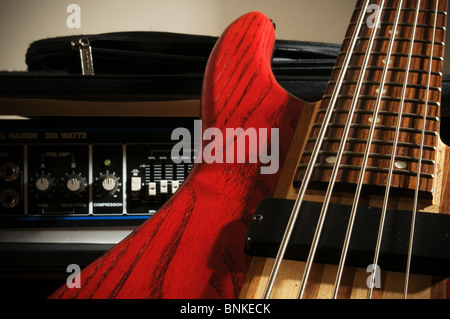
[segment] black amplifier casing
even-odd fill
[[[45,226],[138,225],[157,211],[180,186],[193,166],[188,160],[176,165],[171,158],[171,149],[179,140],[171,140],[172,131],[178,127],[188,128],[193,133],[194,118],[126,117],[47,117],[22,120],[0,120],[0,221],[3,227]]]

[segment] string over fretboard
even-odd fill
[[[432,196],[436,168],[437,146],[439,139],[439,121],[444,45],[444,34],[446,22],[446,3],[442,1],[435,17],[434,1],[421,1],[417,23],[414,24],[416,2],[409,0],[403,2],[388,62],[387,57],[388,48],[391,43],[394,17],[397,13],[398,1],[391,0],[382,8],[381,19],[370,53],[368,65],[363,67],[370,36],[373,30],[370,23],[371,11],[366,12],[366,23],[360,28],[348,67],[343,65],[362,5],[362,1],[358,2],[344,40],[343,45],[306,145],[294,181],[294,186],[298,187],[301,183],[324,118],[325,112],[335,91],[338,77],[344,75],[333,111],[310,182],[311,187],[325,188],[335,162],[335,155],[339,147],[344,127],[349,115],[349,110],[357,89],[357,81],[362,75],[364,80],[357,96],[357,103],[336,181],[341,187],[348,186],[351,191],[359,179],[359,170],[362,164],[362,155],[366,147],[370,126],[374,120],[376,125],[367,166],[367,173],[364,177],[364,185],[375,186],[369,190],[384,188],[393,147],[398,115],[401,109],[401,121],[396,145],[395,166],[391,188],[408,193],[414,189],[417,181],[418,160],[424,113],[426,109],[426,118],[422,160],[420,167],[420,190],[422,195]],[[383,72],[387,66],[387,71],[382,90],[380,85]],[[373,114],[378,106],[378,115],[374,119]],[[402,89],[406,81],[406,92]],[[414,40],[410,40],[414,31]],[[412,54],[408,54],[412,45]],[[378,4],[378,0],[371,3]]]

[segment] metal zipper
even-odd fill
[[[87,38],[83,37],[83,38],[78,39],[78,41],[73,41],[71,42],[71,46],[73,50],[79,50],[82,70],[82,74],[85,75],[94,75],[94,67],[93,62],[92,51],[89,40]]]

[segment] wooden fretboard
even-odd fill
[[[439,117],[446,17],[446,1],[439,1],[436,13],[436,1],[420,1],[417,23],[415,24],[417,0],[403,0],[389,61],[387,61],[390,43],[397,15],[399,1],[393,0],[385,1],[383,9],[379,0],[369,2],[378,5],[381,12],[379,28],[372,28],[367,24],[374,21],[376,11],[366,11],[347,69],[342,66],[350,46],[360,13],[366,1],[360,0],[357,4],[341,50],[314,123],[294,180],[294,186],[298,187],[301,183],[325,115],[341,72],[345,73],[329,124],[315,166],[311,179],[312,187],[322,187],[327,184],[336,159],[337,152],[349,114],[349,110],[356,93],[359,78],[362,74],[360,93],[357,97],[355,110],[336,181],[341,186],[354,186],[360,177],[360,171],[368,139],[371,122],[376,121],[363,185],[385,187],[391,160],[391,154],[395,144],[396,148],[391,188],[406,191],[415,189],[416,185],[424,114],[426,111],[426,118],[420,175],[420,190],[422,194],[432,195],[436,169],[437,147],[439,135]],[[373,117],[386,63],[388,63],[377,119]],[[376,32],[366,69],[363,64],[372,31]],[[399,111],[402,113],[397,143],[395,139]],[[414,42],[410,40],[414,32]],[[405,76],[407,85],[404,89]],[[430,71],[430,58],[432,62]]]

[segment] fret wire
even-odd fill
[[[417,176],[417,170],[394,169],[393,174],[413,177]],[[389,168],[374,166],[367,166],[365,170],[377,173],[389,173]],[[354,171],[361,170],[361,165],[342,164],[338,166],[341,170]],[[333,168],[334,164],[329,164],[323,163],[314,165],[315,168],[321,169],[325,169],[329,170]],[[436,174],[432,173],[420,172],[420,178],[425,179],[434,179]],[[306,168],[308,164],[300,164],[297,168]]]
[[[422,130],[408,127],[389,126],[385,125],[376,125],[376,129],[388,131],[394,131],[398,129],[400,132],[417,133],[417,134],[422,133]],[[370,129],[371,125],[367,124],[363,124],[353,123],[350,128],[366,129]],[[337,123],[331,123],[327,126],[330,127],[337,128],[341,128],[345,126],[345,124]],[[426,130],[425,133],[427,135],[434,136],[438,136],[440,132],[434,131],[430,131]],[[316,127],[320,126],[320,124],[315,123],[312,127]],[[401,115],[399,112],[399,116],[401,117]]]
[[[364,152],[345,151],[344,150],[343,156],[350,157],[364,157]],[[378,153],[374,153],[372,152],[368,154],[369,158],[386,159],[390,158],[390,156],[386,154]],[[407,162],[418,162],[418,159],[413,157],[397,155],[395,158],[397,160],[401,160]],[[325,150],[327,151],[320,151],[319,155],[335,155],[338,153],[335,151]],[[423,158],[422,163],[429,165],[435,165],[435,160],[429,159],[424,159]],[[312,151],[304,151],[303,154],[307,155],[312,153]]]
[[[417,176],[417,171],[398,169],[392,169],[393,174],[409,176]],[[389,169],[387,168],[371,166],[366,167],[366,171],[370,171],[380,173],[389,173]],[[361,170],[361,166],[357,165],[351,165],[343,164],[339,166],[343,170]],[[420,178],[425,179],[429,179],[431,180],[435,178],[435,174],[431,173],[420,172]],[[334,164],[315,164],[315,168],[328,169],[332,169]],[[302,168],[306,168],[308,164],[301,164],[297,167]]]
[[[419,43],[426,44],[430,44],[442,46],[445,46],[445,43],[443,41],[435,42],[434,43],[429,40],[423,39],[415,39],[414,42]],[[389,41],[390,38],[388,37],[384,37],[380,36],[375,38],[376,41]],[[396,38],[396,41],[402,41],[407,42],[411,40],[408,38],[402,38],[398,37],[400,38]],[[358,38],[358,40],[365,41],[366,41],[370,38],[366,36],[362,36]],[[349,40],[348,36],[343,39],[345,40]]]
[[[421,119],[424,117],[420,115],[413,113],[407,113],[403,112],[402,117],[408,118]],[[380,115],[387,116],[398,116],[398,112],[390,111],[380,110],[378,114]],[[357,114],[372,114],[373,112],[372,110],[368,109],[359,109],[355,110],[356,115]],[[439,117],[427,115],[426,119],[428,122],[431,121],[438,122],[440,121]],[[336,109],[332,112],[336,114],[343,113],[343,114],[348,113],[349,110],[345,109]],[[323,113],[327,111],[324,109],[320,109],[316,112],[319,113]]]
[[[415,224],[417,212],[418,198],[420,183],[420,175],[423,159],[422,161],[423,153],[423,147],[425,135],[425,128],[429,95],[429,89],[427,89],[426,96],[426,101],[424,109],[422,129],[421,142],[421,146],[419,152],[420,153],[419,157],[417,179],[415,191],[411,221],[410,238],[408,248],[408,253],[406,270],[404,286],[404,299],[407,298],[409,283],[411,261],[415,229]],[[434,30],[432,38],[433,45],[435,41],[435,35],[437,20],[437,15],[439,0],[436,0],[436,4],[434,16]],[[427,87],[429,87],[431,78],[432,63],[432,59],[429,59],[429,73],[427,81]],[[433,55],[434,44],[431,48],[430,56],[434,56]]]
[[[436,11],[431,9],[419,9],[419,13],[423,13],[434,14],[436,13]],[[401,11],[405,11],[416,12],[416,9],[410,8],[405,8],[407,7],[403,8],[402,7]],[[447,12],[438,10],[437,13],[438,14],[447,15]],[[393,7],[386,7],[385,10],[397,10],[397,8]],[[361,7],[357,7],[353,10],[359,10],[360,8]]]
[[[406,68],[396,67],[391,67],[390,66],[389,71],[400,72],[406,72]],[[412,73],[424,74],[428,74],[428,72],[423,70],[417,69],[412,69],[408,71]],[[384,67],[374,66],[370,66],[366,69],[373,71],[382,71]],[[431,72],[431,75],[436,76],[442,77],[442,72]],[[361,68],[358,66],[349,66],[348,69],[351,70],[358,70]],[[337,71],[341,70],[341,66],[337,66],[332,69]]]
[[[425,104],[425,100],[409,98],[405,98],[404,101],[405,103],[424,104]],[[384,101],[401,102],[402,98],[387,96],[385,96],[381,99]],[[361,99],[370,100],[374,100],[377,98],[376,97],[369,95],[363,95],[359,97]],[[428,106],[429,105],[437,107],[440,107],[440,102],[436,102],[432,101],[434,102],[428,102]],[[341,95],[337,98],[344,99],[351,99],[354,98],[350,95]],[[327,99],[331,97],[328,95],[324,95],[322,99]]]
[[[414,54],[413,53],[412,58],[427,59],[431,58],[430,57],[425,55],[418,54]],[[408,55],[400,52],[394,52],[390,55],[392,56],[397,57],[408,57]],[[375,55],[386,55],[386,53],[384,52],[379,51],[375,51],[370,54]],[[433,56],[432,59],[435,60],[444,61],[443,57],[439,56]],[[362,55],[365,53],[363,51],[356,51],[353,53],[355,56]],[[337,54],[339,55],[343,55],[347,52],[343,51],[341,51]]]
[[[338,293],[347,255],[354,223],[364,178],[369,157],[371,144],[376,126],[376,121],[372,121],[370,126],[368,142],[367,142],[364,154],[357,186],[350,215],[345,238],[338,267],[333,294],[333,299],[336,299]],[[380,83],[380,89],[379,89],[375,108],[373,114],[373,118],[377,119],[383,94],[384,85],[386,81],[387,74],[389,67],[389,63],[386,63],[383,72]],[[390,60],[391,54],[392,52],[401,11],[402,4],[402,0],[400,0],[394,26],[389,44],[386,60]]]
[[[302,202],[314,168],[314,164],[317,158],[327,127],[329,120],[331,119],[332,111],[337,100],[337,95],[344,79],[345,72],[340,72],[338,79],[338,84],[335,89],[336,95],[330,99],[329,112],[326,113],[324,121],[319,133],[318,139],[314,148],[313,154],[310,159],[310,162],[306,170],[304,181],[301,186],[286,228],[269,277],[264,293],[263,298],[269,298],[273,289],[274,283],[286,251],[296,221],[301,207]],[[350,42],[348,53],[345,58],[343,65],[348,66],[357,41],[356,38],[364,22],[365,13],[370,1],[371,0],[365,0],[364,11],[361,11],[358,21],[357,27],[354,31],[355,36]]]
[[[424,90],[428,89],[427,86],[418,84],[408,84],[407,87],[409,88],[420,89],[424,89]],[[365,86],[366,85],[370,85],[377,86],[380,84],[378,81],[368,80],[363,82]],[[385,86],[399,87],[402,87],[402,84],[394,82],[387,82],[386,81]],[[352,85],[356,84],[356,81],[355,81],[348,80],[343,82],[344,85]],[[435,91],[441,92],[443,90],[439,87],[430,86],[429,89]],[[329,81],[328,84],[330,85],[334,85],[336,81]]]
[[[434,27],[426,24],[419,24],[418,23],[417,28],[426,28],[430,29]],[[405,22],[401,22],[403,23],[399,23],[399,26],[404,27],[412,27],[413,25],[409,23]],[[390,26],[394,24],[392,22],[384,21],[385,22],[380,22],[380,25],[383,26]],[[444,31],[447,29],[443,26],[438,26],[437,25],[436,30],[440,30]],[[354,25],[356,23],[351,22],[350,25]]]
[[[402,147],[411,148],[420,148],[420,146],[421,145],[408,142],[398,142],[398,146]],[[393,141],[381,140],[376,140],[376,139],[372,141],[372,144],[383,145],[385,145],[389,146],[393,145]],[[353,143],[367,143],[367,139],[355,138],[350,138],[347,140]],[[325,137],[323,142],[340,142],[341,138],[329,137]],[[431,151],[435,151],[437,150],[436,146],[428,145],[423,145],[424,149],[427,150]],[[316,139],[316,137],[311,137],[306,141],[310,142],[314,142]]]
[[[388,176],[387,179],[380,221],[379,228],[376,245],[373,262],[372,265],[378,265],[378,260],[380,251],[381,243],[386,215],[389,195],[391,183],[394,167],[394,160],[397,148],[397,144],[399,136],[400,130],[401,114],[403,111],[404,100],[400,104],[399,115],[397,121],[397,128],[395,132],[394,144],[392,148],[391,158]],[[403,90],[402,99],[405,99],[409,74],[410,65],[411,61],[411,56],[413,52],[416,28],[413,28],[410,44],[410,48],[409,53],[407,70],[405,74]],[[377,267],[373,267],[372,274],[372,283],[369,287],[368,298],[371,299],[373,294],[374,281],[376,276],[376,271]],[[419,14],[420,0],[417,0],[417,4],[415,12],[414,25],[417,25]]]

